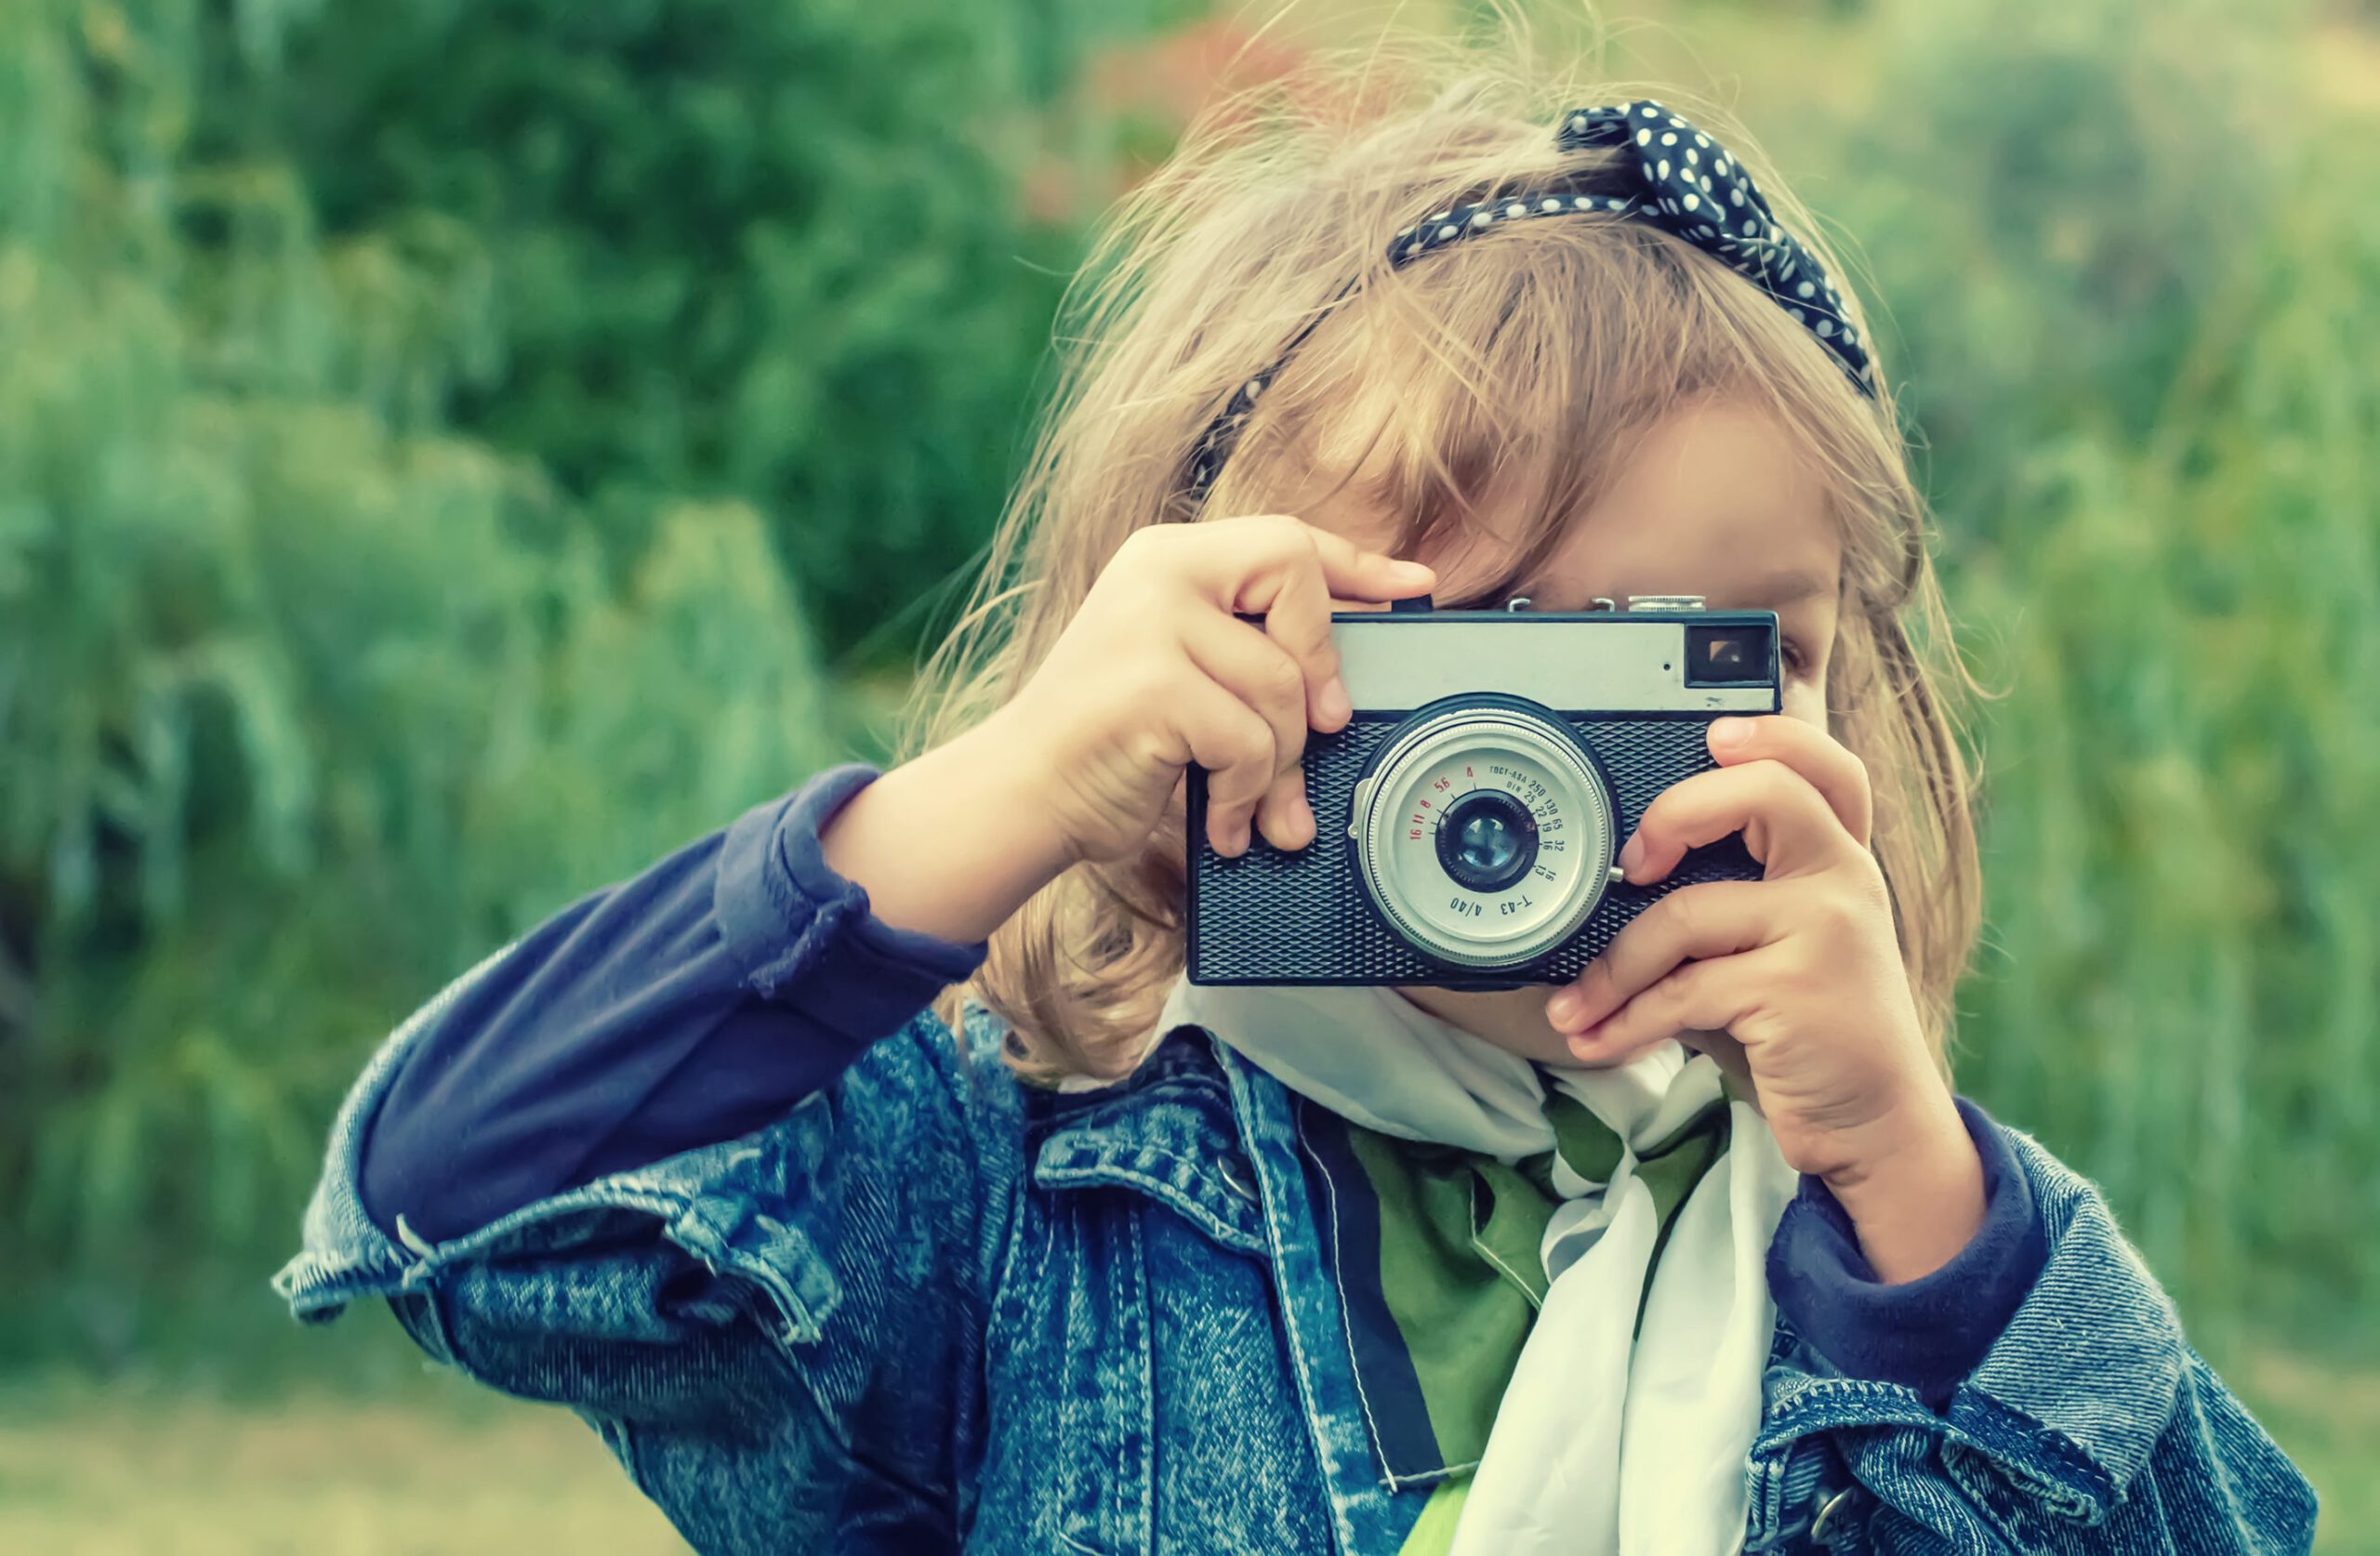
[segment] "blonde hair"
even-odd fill
[[[1503,583],[1514,587],[1546,560],[1638,433],[1690,402],[1726,396],[1775,415],[1807,454],[1843,532],[1843,599],[1827,692],[1833,731],[1871,771],[1877,799],[1872,846],[1891,890],[1901,949],[1937,1055],[1946,1048],[1953,988],[1977,936],[1979,890],[1967,771],[1942,693],[1959,686],[1917,492],[1882,372],[1872,402],[1778,304],[1693,245],[1630,218],[1590,216],[1513,224],[1391,270],[1387,241],[1435,210],[1503,191],[1635,192],[1615,152],[1558,153],[1552,130],[1565,109],[1642,95],[1548,78],[1505,62],[1480,72],[1456,44],[1310,61],[1292,77],[1216,106],[1104,225],[1062,317],[1063,378],[966,613],[926,667],[905,746],[939,745],[999,707],[1029,679],[1125,537],[1146,525],[1283,509],[1323,480],[1395,517],[1392,551],[1408,556],[1470,521],[1491,487],[1532,518]],[[980,974],[947,997],[948,1016],[971,995],[1011,1028],[1011,1059],[1031,1077],[1130,1070],[1183,963],[1183,837],[1180,803],[1137,859],[1068,870],[997,931]],[[1197,440],[1234,391],[1322,317],[1264,396],[1202,508],[1185,499],[1183,481]],[[1751,170],[1783,221],[1844,280],[1810,218],[1724,115],[1683,107]]]

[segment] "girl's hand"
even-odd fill
[[[1306,730],[1337,731],[1352,715],[1329,631],[1333,600],[1371,605],[1429,591],[1435,580],[1430,568],[1374,553],[1285,515],[1152,527],[1135,533],[1119,547],[1038,668],[1009,704],[976,726],[868,784],[820,832],[826,864],[866,889],[875,913],[887,923],[960,942],[986,937],[1049,881],[1077,862],[1121,859],[1144,845],[1193,761],[1210,770],[1207,836],[1222,852],[1244,851],[1254,828],[1281,849],[1302,849],[1316,833],[1300,764]]]
[[[1648,906],[1576,981],[1549,1000],[1547,1015],[1582,1063],[1615,1064],[1673,1036],[1709,1053],[1750,1084],[1789,1164],[1825,1180],[1852,1216],[1871,1261],[1886,1280],[1909,1279],[1937,1267],[1964,1246],[1982,1219],[1981,1166],[1924,1036],[1896,936],[1886,884],[1868,846],[1872,798],[1862,764],[1825,732],[1794,718],[1770,717],[1714,720],[1708,740],[1720,768],[1682,781],[1651,802],[1618,861],[1632,883],[1663,879],[1687,851],[1739,831],[1765,871],[1762,881],[1686,885]]]
[[[1316,835],[1300,764],[1306,731],[1338,731],[1353,713],[1329,631],[1334,600],[1378,603],[1426,592],[1435,581],[1429,567],[1368,551],[1289,516],[1275,515],[1145,528],[1124,541],[1032,679],[984,729],[1038,777],[1038,824],[1056,836],[1070,860],[1117,860],[1142,847],[1192,762],[1209,771],[1206,836],[1221,853],[1243,852],[1254,830],[1283,850],[1302,849]],[[1263,615],[1263,626],[1237,618],[1239,613]]]

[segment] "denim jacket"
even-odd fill
[[[927,1013],[871,1048],[831,1087],[759,1131],[551,1196],[446,1243],[389,1237],[368,1217],[355,1187],[360,1148],[404,1052],[469,976],[384,1043],[340,1112],[298,1255],[275,1283],[301,1319],[324,1322],[358,1299],[383,1298],[425,1351],[500,1391],[569,1405],[593,1425],[636,1483],[704,1552],[1324,1552],[1395,1556],[1438,1474],[1389,1473],[1355,1374],[1330,1261],[1331,1214],[1302,1168],[1302,1101],[1193,1028],[1174,1035],[1127,1081],[1070,1094],[1021,1085],[1002,1062],[997,1019],[972,1010],[959,1035]],[[2303,1551],[2311,1542],[2315,1498],[2299,1473],[2188,1343],[2174,1312],[2093,1187],[2012,1130],[2050,1243],[2044,1272],[1998,1341],[1938,1414],[1905,1387],[1838,1376],[1779,1316],[1748,1476],[1750,1551],[2034,1552]]]

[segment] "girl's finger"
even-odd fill
[[[1872,824],[1872,792],[1865,764],[1824,730],[1801,719],[1780,715],[1722,718],[1713,721],[1708,732],[1709,749],[1724,767],[1766,758],[1792,770],[1820,793],[1850,836],[1864,848],[1870,841]]]
[[[1312,839],[1312,816],[1305,798],[1301,759],[1306,735],[1311,692],[1299,664],[1271,637],[1237,617],[1210,611],[1185,631],[1183,641],[1191,658],[1208,677],[1239,697],[1267,722],[1273,733],[1275,774],[1254,809],[1254,828],[1276,846],[1295,851]]]
[[[1397,559],[1358,547],[1335,533],[1302,525],[1311,537],[1328,594],[1344,599],[1371,602],[1387,602],[1425,593],[1435,587],[1435,572],[1425,563]]]
[[[1301,851],[1313,841],[1316,834],[1316,822],[1306,796],[1302,768],[1294,767],[1279,774],[1257,805],[1254,815],[1254,829],[1275,847],[1287,851]]]
[[[1343,726],[1352,713],[1352,704],[1340,675],[1340,658],[1331,633],[1331,597],[1317,561],[1310,560],[1282,574],[1269,599],[1261,594],[1248,601],[1249,609],[1263,613],[1265,633],[1302,666],[1304,676],[1304,703],[1301,719],[1315,729],[1334,732]]]
[[[1578,1062],[1605,1065],[1620,1062],[1649,1047],[1688,1032],[1725,1032],[1753,1008],[1766,976],[1764,951],[1681,965],[1635,996],[1597,1025],[1567,1037],[1569,1051]]]
[[[1788,888],[1770,882],[1721,881],[1682,887],[1655,902],[1620,930],[1603,955],[1592,961],[1572,984],[1555,993],[1548,1002],[1547,1019],[1558,1031],[1580,1031],[1600,1022],[1684,962],[1726,956],[1770,943],[1782,931],[1792,898],[1778,895]]]
[[[1285,514],[1216,520],[1190,530],[1203,544],[1188,571],[1193,582],[1223,611],[1263,615],[1266,630],[1304,669],[1307,696],[1306,719],[1317,729],[1337,730],[1351,712],[1330,632],[1331,597],[1381,602],[1424,592],[1435,584],[1431,569],[1355,547],[1350,542]]]
[[[1647,806],[1618,862],[1629,881],[1643,886],[1664,878],[1686,851],[1742,832],[1747,848],[1765,866],[1768,879],[1804,873],[1839,862],[1846,853],[1866,851],[1851,837],[1818,789],[1780,761],[1760,759],[1695,774],[1665,790]]]
[[[1218,853],[1236,856],[1248,846],[1251,814],[1277,777],[1272,727],[1238,696],[1203,674],[1184,673],[1173,696],[1168,720],[1181,745],[1168,756],[1175,762],[1194,761],[1208,771],[1205,833]]]
[[[1272,638],[1248,622],[1218,613],[1203,613],[1183,629],[1182,643],[1190,659],[1207,677],[1238,697],[1268,723],[1274,732],[1276,772],[1293,767],[1300,761],[1307,732],[1307,693],[1302,666]]]
[[[1202,593],[1236,626],[1255,631],[1235,616],[1238,612],[1263,618],[1260,635],[1267,637],[1301,669],[1304,683],[1299,723],[1325,730],[1340,729],[1351,710],[1339,674],[1339,658],[1330,635],[1330,600],[1313,537],[1319,533],[1285,515],[1217,521],[1200,528],[1213,532],[1205,538],[1227,542],[1230,554],[1210,576]]]

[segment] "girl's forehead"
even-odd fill
[[[1552,521],[1562,527],[1544,561],[1522,585],[1542,609],[1579,609],[1596,597],[1670,593],[1699,594],[1724,607],[1773,608],[1816,595],[1835,596],[1844,564],[1841,536],[1823,485],[1799,450],[1790,429],[1773,415],[1746,404],[1719,401],[1686,406],[1646,429],[1608,462],[1606,478],[1583,509],[1568,517],[1517,512],[1490,501],[1463,535],[1450,537],[1430,560],[1441,570],[1441,595],[1451,600],[1495,587]]]

